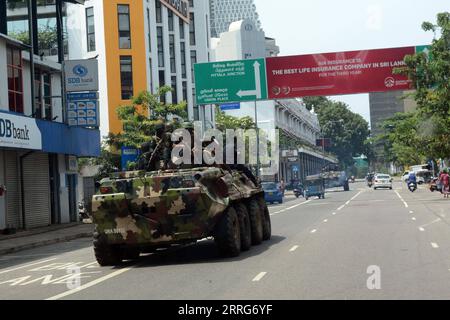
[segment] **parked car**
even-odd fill
[[[266,183],[262,183],[262,187],[265,193],[265,199],[266,203],[268,203],[272,204],[276,202],[281,204],[283,201],[284,196],[280,186],[276,183],[272,182],[264,182]]]
[[[386,174],[377,174],[374,179],[374,190],[376,190],[382,188],[387,188],[391,190],[393,189],[393,184],[392,186],[393,179],[390,175]]]

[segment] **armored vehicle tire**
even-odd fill
[[[349,184],[347,181],[344,185],[344,191],[350,191]]]
[[[236,212],[234,208],[230,207],[222,217],[217,227],[215,235],[215,240],[220,250],[221,254],[228,256],[233,257],[239,256],[241,249],[241,245],[240,230],[238,214]]]
[[[103,236],[99,235],[99,234],[96,230],[94,233],[94,239],[93,243],[94,251],[96,259],[100,266],[114,266],[120,264],[122,261],[120,249],[116,246],[111,245],[107,244],[107,243]]]
[[[263,241],[270,240],[271,236],[271,224],[270,213],[268,209],[267,205],[264,199],[265,198],[259,198],[259,200],[258,200],[263,217]]]
[[[241,250],[244,251],[248,251],[251,247],[252,242],[251,239],[251,229],[250,218],[248,212],[248,211],[245,205],[241,203],[240,203],[236,205],[235,206],[235,210],[238,216],[239,220],[240,229],[241,245]]]
[[[263,239],[263,216],[259,204],[257,200],[253,199],[248,204],[248,210],[250,218],[251,225],[252,243],[254,245],[258,245],[262,243]]]

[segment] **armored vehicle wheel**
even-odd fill
[[[349,184],[347,181],[344,185],[344,191],[349,191],[350,190],[349,185]]]
[[[271,220],[269,211],[267,206],[263,198],[260,198],[259,202],[261,211],[263,214],[263,241],[270,240],[271,236]]]
[[[100,266],[114,266],[120,264],[122,261],[121,255],[120,248],[112,245],[107,244],[107,243],[103,236],[99,235],[99,234],[96,230],[94,233],[94,242],[93,240],[94,251],[96,259]]]
[[[254,245],[258,245],[262,243],[263,239],[263,217],[258,201],[254,199],[248,203],[248,210],[250,218],[251,225],[252,243]]]
[[[244,204],[240,203],[236,205],[235,206],[235,210],[238,215],[240,228],[241,246],[241,250],[244,251],[248,251],[251,247],[252,242],[251,241],[251,228],[250,219],[247,208]]]
[[[218,246],[221,253],[226,256],[235,257],[239,255],[241,251],[241,243],[240,232],[239,219],[237,214],[234,208],[230,207],[221,219],[217,227],[215,235],[215,240]]]

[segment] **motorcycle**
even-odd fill
[[[409,182],[408,184],[408,188],[410,192],[415,192],[417,189],[417,184],[413,182]]]
[[[78,203],[78,212],[81,222],[84,219],[89,219],[90,217],[86,208],[85,201],[83,200],[79,202]]]
[[[304,193],[302,189],[303,188],[297,187],[293,189],[294,193],[294,194],[296,197],[297,198],[301,197],[299,196],[304,196]]]

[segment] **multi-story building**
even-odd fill
[[[372,137],[376,137],[381,134],[385,133],[382,127],[381,127],[384,121],[392,117],[397,113],[401,113],[413,111],[418,107],[416,103],[412,98],[406,97],[409,92],[401,91],[392,91],[390,92],[383,92],[371,93],[369,94]],[[395,165],[385,160],[384,147],[383,143],[380,143],[374,146],[374,150],[377,161],[376,161],[374,169],[385,169],[390,171],[390,173],[394,174],[403,169],[401,168],[396,168]]]
[[[261,28],[261,23],[253,0],[210,0],[211,34],[212,38],[218,38],[224,32],[228,32],[230,24],[234,22],[246,19],[251,20],[259,31]]]
[[[53,42],[46,52],[43,37],[39,37],[39,29],[34,27],[21,35],[37,40],[32,47],[11,37],[18,35],[19,25],[28,25],[28,13],[24,6],[10,7],[0,5],[0,228],[0,232],[12,232],[19,229],[28,229],[62,223],[74,222],[78,220],[76,187],[78,176],[78,168],[76,157],[91,157],[100,155],[100,134],[98,130],[66,126],[64,107],[61,100],[62,90],[62,66],[60,58],[64,59],[64,46]],[[62,16],[56,13],[54,3],[45,2],[41,8],[34,7],[32,11],[47,13],[31,20],[43,22],[47,19],[53,20],[56,16],[62,20]],[[55,34],[62,34],[61,24],[57,23]]]
[[[281,145],[280,166],[279,174],[274,177],[263,177],[267,179],[284,180],[289,182],[297,180],[302,180],[308,175],[319,173],[324,165],[330,162],[336,163],[335,158],[322,154],[320,150],[316,150],[316,141],[320,136],[321,129],[318,120],[317,115],[307,110],[303,103],[296,99],[240,103],[239,110],[225,110],[226,114],[238,117],[248,116],[257,120],[258,127],[269,132],[276,129],[280,129],[283,136],[288,140],[294,142],[289,148]],[[274,39],[266,37],[264,32],[258,29],[250,18],[230,23],[229,32],[223,32],[218,39],[213,39],[212,54],[214,61],[236,60],[262,58],[278,55],[280,51]]]
[[[176,1],[156,0],[86,0],[84,7],[74,6],[68,7],[68,23],[69,52],[70,58],[87,58],[96,57],[99,61],[100,92],[101,96],[100,107],[104,109],[101,121],[101,132],[104,137],[110,132],[115,133],[122,131],[122,126],[116,114],[116,108],[121,105],[129,104],[132,97],[145,90],[155,92],[160,87],[166,85],[171,86],[173,90],[164,97],[167,102],[172,103],[187,102],[190,119],[197,119],[202,116],[195,106],[193,64],[199,62],[207,62],[209,58],[210,35],[209,30],[209,5],[207,0]]]

